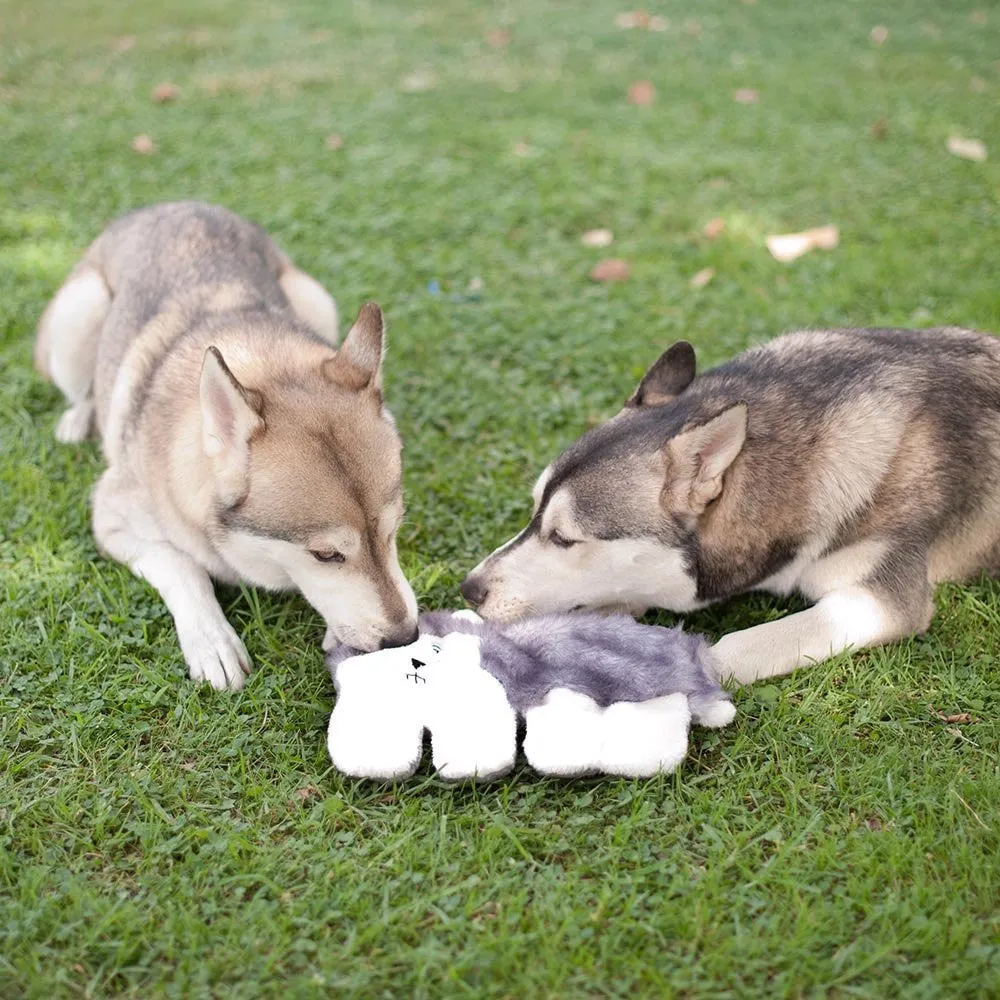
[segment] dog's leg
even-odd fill
[[[111,295],[101,275],[93,265],[85,261],[77,265],[47,307],[40,321],[35,350],[35,365],[62,390],[70,405],[57,424],[55,435],[60,442],[73,442],[84,440],[92,430],[94,413],[93,382],[100,334],[111,304]]]
[[[129,566],[135,574],[149,583],[160,593],[174,620],[181,648],[193,680],[208,680],[215,689],[241,689],[253,666],[242,642],[225,617],[215,595],[209,573],[191,557],[164,538],[155,521],[134,492],[118,490],[113,470],[108,470],[98,483],[94,495],[93,527],[99,548],[108,556]]]
[[[649,608],[646,604],[619,603],[604,605],[591,609],[597,613],[609,616],[622,615],[629,615],[635,618],[640,618],[648,612]]]
[[[923,576],[911,575],[889,582],[876,575],[865,583],[836,589],[822,597],[813,607],[779,620],[725,635],[713,648],[712,653],[720,679],[733,679],[742,684],[789,673],[800,667],[815,663],[849,649],[859,649],[898,640],[927,629],[932,616],[933,605],[924,563]]]
[[[279,282],[294,312],[318,334],[335,347],[338,342],[338,315],[335,301],[321,284],[307,274],[290,265],[279,276]]]

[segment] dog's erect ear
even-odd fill
[[[224,499],[231,499],[242,492],[249,462],[249,443],[254,434],[265,425],[260,414],[262,401],[258,393],[241,385],[229,368],[219,350],[211,345],[205,353],[200,380],[200,399],[202,419],[202,440],[204,453],[215,462]]]
[[[356,319],[336,355],[324,363],[324,371],[329,378],[344,388],[354,391],[368,389],[381,390],[381,367],[385,349],[385,325],[382,311],[376,303],[368,302],[362,306]]]
[[[748,410],[746,403],[740,402],[724,410],[705,423],[683,430],[669,441],[665,448],[667,463],[666,501],[676,509],[699,515],[708,504],[720,494],[725,473],[742,449],[746,438]]]
[[[687,341],[678,341],[665,351],[652,366],[643,378],[634,393],[626,402],[626,407],[655,406],[662,405],[670,401],[683,392],[694,379],[696,371],[696,361],[693,347]]]

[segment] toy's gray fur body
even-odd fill
[[[718,684],[710,667],[709,646],[701,636],[675,629],[639,624],[626,615],[608,616],[584,613],[543,615],[509,623],[468,621],[449,612],[431,612],[420,616],[420,632],[441,636],[458,631],[480,637],[481,666],[502,684],[512,707],[521,714],[542,703],[549,692],[556,688],[569,689],[587,696],[603,707],[619,702],[641,702],[678,692],[688,696],[693,718],[699,722],[703,711],[731,698]],[[333,667],[352,652],[332,650],[327,661]]]

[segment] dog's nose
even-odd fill
[[[465,580],[460,587],[460,591],[464,599],[474,608],[481,606],[485,601],[489,592],[488,586],[471,574]]]
[[[398,630],[388,634],[381,639],[380,645],[380,649],[394,648],[409,645],[414,642],[419,638],[419,629],[415,624],[411,627],[404,627]]]

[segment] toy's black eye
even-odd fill
[[[553,530],[549,536],[549,540],[558,547],[566,549],[578,544],[577,540],[568,539],[556,530]]]
[[[311,555],[319,562],[328,563],[343,563],[346,557],[340,552],[336,550],[310,550]]]
[[[441,646],[438,644],[431,644],[432,651],[436,654],[440,654],[441,650]]]

